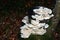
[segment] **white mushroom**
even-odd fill
[[[46,33],[46,30],[42,28],[41,29],[37,29],[33,30],[34,32],[32,34],[42,35]]]
[[[52,12],[52,10],[47,8],[44,8],[44,11],[47,13],[51,14]]]
[[[35,25],[35,26],[39,24],[40,23],[35,20],[31,20],[31,24]]]
[[[28,16],[25,16],[22,20],[23,23],[27,23],[28,21]]]
[[[46,23],[45,28],[48,28],[50,26],[47,24]]]
[[[24,24],[25,22],[25,25],[19,28],[22,30],[20,31],[21,33],[21,37],[24,38],[28,38],[31,34],[44,35],[46,33],[46,29],[47,27],[48,29],[49,25],[45,23],[39,23],[39,22],[44,20],[45,18],[45,20],[49,19],[55,15],[52,14],[52,10],[48,8],[43,7],[39,7],[39,9],[33,9],[33,11],[37,14],[39,15],[32,15],[32,18],[37,20],[32,20],[31,18],[31,23],[28,24],[28,16],[25,16],[22,21]],[[42,28],[45,27],[45,29]]]
[[[31,31],[33,30],[30,29],[22,29],[21,32],[21,37],[23,38],[27,38],[31,35]]]

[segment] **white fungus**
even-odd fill
[[[49,19],[55,15],[52,14],[52,10],[48,8],[45,8],[45,7],[39,7],[39,9],[33,9],[33,12],[36,13],[35,15],[32,15],[32,17],[33,19],[31,19],[31,23],[28,24],[28,16],[25,16],[22,21],[23,23],[25,23],[25,25],[20,27],[21,30],[20,32],[21,32],[21,38],[29,38],[30,35],[32,34],[36,34],[36,35],[44,35],[46,33],[46,28],[48,28],[49,27],[49,25],[45,23],[40,23],[40,21],[43,21],[44,19],[46,20]],[[33,20],[33,19],[36,19],[36,20]],[[39,14],[37,15],[37,14]],[[45,28],[45,29],[44,28]]]
[[[27,23],[28,21],[28,16],[25,16],[22,20],[23,23]]]
[[[31,29],[22,29],[21,32],[21,37],[24,38],[28,38],[29,37],[31,33]]]
[[[47,24],[46,23],[45,28],[48,28],[50,26]]]
[[[46,30],[42,28],[41,29],[37,29],[35,30],[35,34],[40,35],[42,35],[46,33]]]

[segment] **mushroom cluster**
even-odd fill
[[[45,23],[41,23],[39,22],[45,20],[49,19],[55,15],[52,14],[52,10],[48,8],[43,7],[39,7],[39,9],[33,9],[33,13],[34,11],[35,15],[30,16],[34,19],[31,19],[31,23],[28,23],[28,16],[25,16],[22,20],[23,24],[24,23],[26,24],[20,27],[21,31],[20,30],[21,34],[21,37],[24,38],[30,38],[28,37],[32,34],[40,35],[44,35],[46,32],[46,28],[50,27],[49,26],[49,25]],[[37,20],[32,20],[35,19]]]

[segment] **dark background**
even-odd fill
[[[19,34],[20,36],[19,32],[20,32],[21,21],[24,16],[28,15],[28,10],[31,11],[29,9],[36,6],[42,6],[50,8],[53,10],[55,6],[56,2],[56,0],[0,0],[0,40],[23,40],[21,39],[20,38]],[[60,36],[59,32],[60,30],[60,24],[59,26],[60,22],[59,20],[59,22],[53,34],[54,34],[54,38],[55,40],[59,40]]]

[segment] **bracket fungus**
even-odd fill
[[[55,15],[52,14],[52,10],[48,8],[43,7],[39,7],[39,9],[33,9],[33,11],[35,14],[36,15],[32,15],[32,19],[31,18],[31,23],[28,23],[28,16],[25,16],[22,21],[24,24],[25,22],[25,25],[20,27],[21,31],[21,37],[24,38],[28,38],[31,34],[44,35],[46,32],[46,28],[50,27],[49,26],[49,25],[45,23],[41,23],[38,21],[41,21],[49,19]],[[33,20],[34,19],[35,19],[37,20]],[[38,15],[37,16],[37,14],[38,14]],[[45,28],[45,29],[44,30],[44,28]]]

